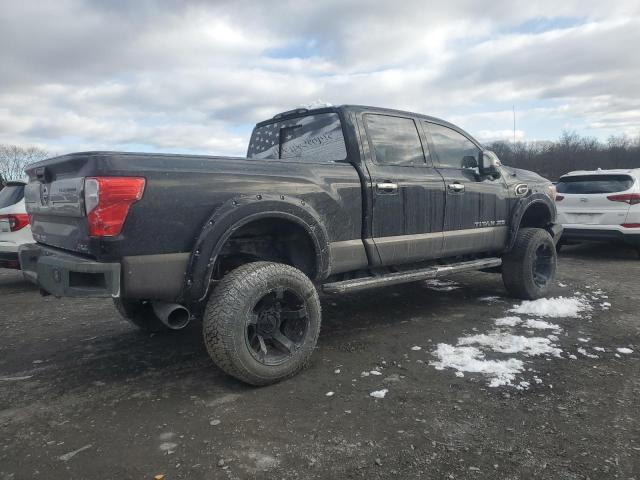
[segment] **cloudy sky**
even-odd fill
[[[512,104],[516,108],[517,139],[534,140],[556,139],[564,128],[603,139],[612,134],[640,134],[640,0],[435,1],[314,0],[274,1],[87,1],[75,0],[33,1],[1,1],[0,7],[0,143],[43,146],[53,153],[92,149],[243,154],[253,124],[278,112],[320,100],[334,104],[355,103],[407,109],[442,117],[462,126],[482,141],[512,137]]]

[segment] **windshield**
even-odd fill
[[[556,187],[558,193],[577,194],[606,194],[624,191],[630,189],[634,182],[633,178],[627,175],[582,175],[576,176],[561,177]]]
[[[1,190],[0,191],[0,208],[4,208],[15,204],[21,201],[24,195],[24,185],[11,185],[13,186],[8,186]]]
[[[325,114],[310,115],[272,123],[254,129],[247,154],[248,158],[267,159],[279,159],[294,158],[309,161],[329,161],[342,160],[346,158],[346,148],[343,136],[340,119],[336,113],[323,113]]]

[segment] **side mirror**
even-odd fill
[[[481,175],[495,178],[499,178],[501,174],[500,173],[499,167],[501,164],[497,156],[494,152],[488,150],[484,151],[481,150],[479,153],[478,163],[479,169]]]

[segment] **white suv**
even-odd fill
[[[622,170],[599,170],[593,171],[577,171],[568,173],[561,177],[556,185],[557,193],[556,199],[558,212],[558,222],[563,225],[564,230],[560,243],[570,243],[583,240],[623,241],[640,251],[640,169]]]
[[[18,249],[20,245],[34,242],[32,235],[28,216],[25,209],[24,194],[25,182],[8,182],[4,188],[0,191],[0,268],[20,268],[18,257]]]

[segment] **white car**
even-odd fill
[[[557,194],[556,198],[559,222],[563,225],[564,231],[559,244],[586,240],[607,241],[621,241],[632,246],[640,251],[640,169],[598,170],[592,171],[575,171],[563,175],[556,184]]]
[[[25,182],[8,182],[4,188],[0,191],[0,268],[12,268],[19,269],[20,267],[18,256],[18,250],[19,246],[27,243],[34,243],[29,223],[29,219],[25,209],[24,194]]]

